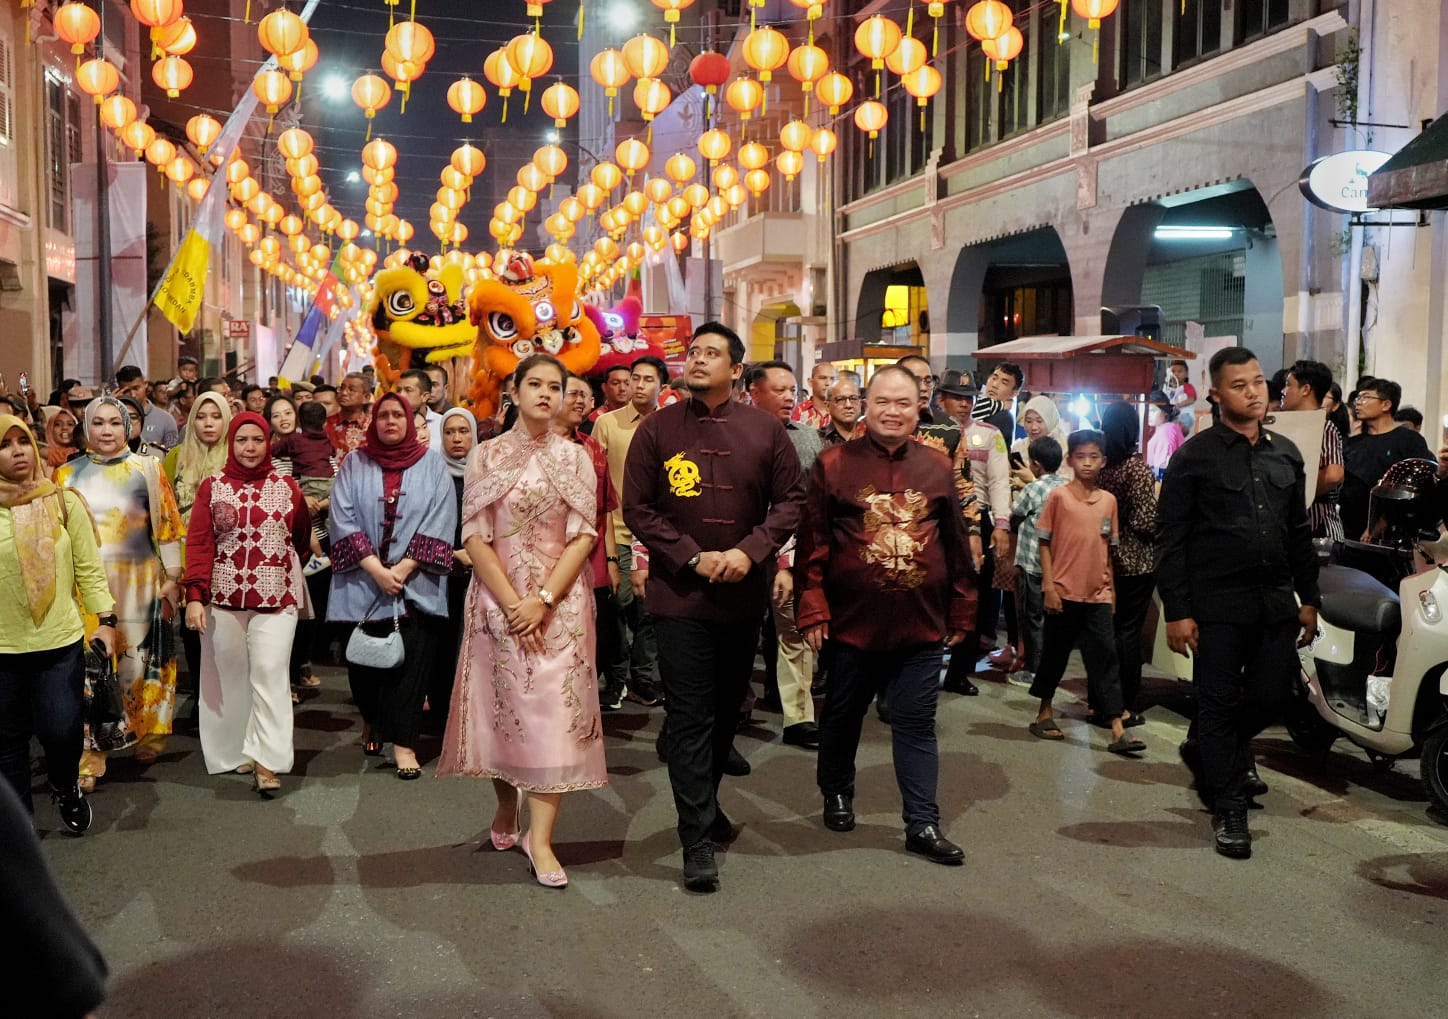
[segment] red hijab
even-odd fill
[[[227,446],[227,459],[222,473],[228,478],[245,483],[255,482],[265,478],[274,470],[270,452],[270,429],[266,420],[260,414],[253,412],[243,412],[234,416],[228,429]],[[257,466],[249,468],[242,465],[235,456],[234,438],[242,425],[252,425],[261,429],[263,435],[267,440],[265,457]]]
[[[377,400],[373,408],[364,443],[360,448],[385,471],[403,471],[418,462],[428,450],[417,438],[413,411],[407,400],[397,393],[387,393]],[[406,432],[401,440],[391,445],[384,444],[380,437],[377,422],[377,413],[386,401],[394,401],[399,404],[404,413]]]

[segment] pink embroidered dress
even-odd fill
[[[528,655],[508,629],[505,613],[484,584],[474,579],[468,591],[458,669],[438,773],[498,778],[526,791],[552,793],[604,787],[607,783],[595,665],[595,605],[587,566],[566,592],[553,592],[558,601],[547,623],[544,654]],[[468,459],[463,500],[462,537],[480,536],[491,544],[517,593],[524,596],[540,591],[569,541],[582,534],[595,536],[596,475],[586,450],[553,433],[532,440],[521,426],[474,448]]]

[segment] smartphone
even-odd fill
[[[22,371],[19,375],[19,387],[22,395],[28,395],[30,391],[30,385],[28,376],[28,372]]]
[[[1009,458],[1011,466],[1016,469],[1021,469],[1026,466],[1023,455],[1018,451],[1014,451],[1009,454]]]

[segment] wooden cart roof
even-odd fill
[[[1192,359],[1197,356],[1194,352],[1145,337],[1116,335],[1082,336],[1045,336],[1025,337],[979,349],[972,354],[978,359],[997,360],[1010,359],[1014,360],[1061,359],[1101,353],[1144,355],[1156,358]]]

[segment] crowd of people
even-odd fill
[[[817,364],[802,395],[787,362],[745,363],[744,343],[724,325],[705,323],[692,336],[680,381],[650,355],[606,375],[598,408],[592,387],[546,354],[525,358],[511,377],[499,416],[481,421],[452,403],[442,367],[404,372],[395,391],[380,393],[369,372],[269,389],[197,377],[194,361],[163,385],[126,365],[102,395],[70,380],[46,403],[6,396],[0,425],[0,604],[0,772],[30,807],[29,741],[38,739],[63,824],[77,835],[91,826],[91,793],[118,749],[154,761],[177,723],[179,634],[207,772],[244,774],[269,799],[293,766],[292,704],[320,683],[312,661],[343,660],[366,757],[390,752],[398,780],[419,779],[425,717],[440,721],[439,774],[489,778],[497,796],[488,842],[500,852],[520,847],[538,884],[560,889],[569,879],[553,846],[563,795],[607,784],[602,716],[628,700],[664,711],[657,744],[674,792],[685,886],[705,892],[719,886],[715,851],[738,833],[719,802],[722,777],[749,773],[734,734],[762,701],[782,714],[781,743],[815,754],[823,824],[836,833],[854,829],[855,757],[869,708],[889,724],[907,851],[950,866],[965,858],[941,827],[935,718],[941,692],[971,696],[988,669],[1029,692],[1036,710],[1028,732],[1047,742],[1065,738],[1055,702],[1073,650],[1085,661],[1088,714],[1111,752],[1133,760],[1143,754],[1142,637],[1157,592],[1170,648],[1194,654],[1199,711],[1182,749],[1224,856],[1250,856],[1246,808],[1264,790],[1248,742],[1277,716],[1296,674],[1295,647],[1316,633],[1316,539],[1364,535],[1369,488],[1393,461],[1435,455],[1401,414],[1398,385],[1366,378],[1338,405],[1327,367],[1298,360],[1273,384],[1250,351],[1233,347],[1212,357],[1205,407],[1177,361],[1148,400],[1145,438],[1138,404],[1106,398],[1082,421],[1077,407],[1028,390],[1021,366],[1000,362],[979,381],[911,355],[864,378]],[[1328,409],[1312,505],[1306,504],[1304,455],[1271,428],[1271,410]],[[102,741],[85,718],[101,683],[118,688],[125,718]],[[762,698],[751,681],[761,642],[767,670]]]

